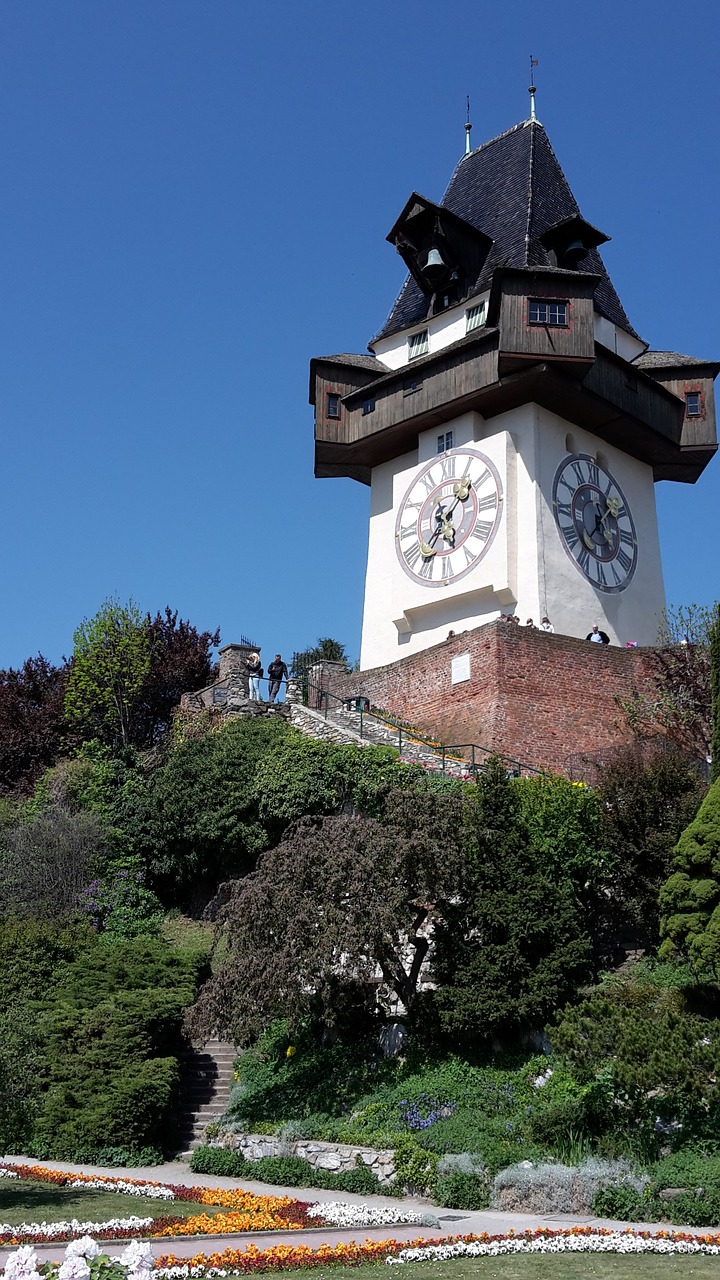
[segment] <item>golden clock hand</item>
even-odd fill
[[[463,502],[467,499],[471,485],[471,480],[469,476],[465,475],[462,479],[453,486],[453,493],[457,500]]]
[[[421,555],[425,558],[429,558],[435,555],[435,551],[433,547],[426,542],[422,540],[420,542],[420,547]]]

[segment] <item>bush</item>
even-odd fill
[[[685,1188],[690,1191],[700,1188],[720,1190],[720,1158],[717,1154],[707,1155],[695,1148],[690,1147],[682,1149],[666,1157],[657,1163],[651,1171],[653,1189],[659,1190],[670,1188]]]
[[[547,1164],[533,1165],[527,1162],[502,1170],[494,1179],[490,1206],[496,1209],[522,1212],[584,1214],[591,1211],[595,1197],[602,1188],[610,1186],[629,1186],[640,1195],[650,1181],[646,1176],[637,1174],[626,1160],[610,1161],[592,1157],[577,1166]]]
[[[31,1096],[20,1100],[23,1137],[47,1158],[74,1160],[78,1152],[120,1147],[130,1152],[171,1145],[178,1081],[177,1053],[180,1047],[183,1010],[193,998],[205,954],[198,950],[173,948],[159,939],[114,940],[79,927],[53,938],[48,929],[11,925],[0,928],[0,955],[7,960],[8,986],[17,1006],[26,1010],[33,1035],[26,1045],[13,1048],[17,1037],[6,1044],[4,1059],[12,1047],[15,1065],[11,1077],[13,1092],[0,1082],[0,1115],[15,1105],[13,1125],[18,1126],[18,1083],[32,1081]],[[54,967],[49,973],[46,956],[38,955],[38,972],[44,977],[44,989],[39,991],[32,962],[47,936]],[[29,962],[24,992],[20,961]],[[4,1013],[5,1019],[15,1017],[11,1008]]]
[[[633,1186],[625,1184],[605,1187],[595,1193],[592,1203],[592,1214],[599,1216],[631,1222],[655,1220],[651,1201]]]
[[[212,1147],[199,1146],[193,1150],[190,1161],[190,1167],[193,1172],[207,1174],[215,1176],[240,1177],[247,1177],[249,1163],[241,1152]]]
[[[482,1159],[479,1155],[469,1153],[450,1154],[441,1158],[437,1166],[437,1180],[433,1195],[435,1203],[451,1208],[470,1210],[487,1208],[489,1203],[490,1177]]]
[[[144,886],[143,872],[122,869],[105,878],[95,879],[77,896],[76,907],[79,917],[86,920],[96,932],[105,932],[117,938],[132,938],[144,935],[157,935],[163,920],[163,909],[158,897]]]
[[[297,1156],[268,1156],[249,1161],[243,1153],[218,1148],[198,1147],[193,1152],[190,1163],[193,1172],[210,1174],[216,1176],[242,1177],[275,1185],[293,1187],[312,1187],[358,1194],[372,1194],[387,1190],[368,1167],[360,1163],[352,1170],[336,1173],[314,1167],[309,1161]]]

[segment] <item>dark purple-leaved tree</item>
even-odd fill
[[[25,661],[21,668],[0,671],[0,794],[28,794],[41,773],[55,762],[63,748],[66,732],[64,698],[68,666],[56,667],[40,655]]]
[[[310,817],[299,820],[280,845],[262,856],[254,873],[228,886],[221,939],[227,958],[203,989],[190,1017],[191,1030],[200,1034],[216,1031],[246,1043],[256,1037],[273,1017],[285,1017],[292,1027],[309,1014],[332,1027],[341,993],[351,983],[382,982],[409,1012],[417,998],[422,968],[430,947],[429,926],[458,887],[463,801],[421,792],[395,792],[387,799],[382,822],[357,816]]]

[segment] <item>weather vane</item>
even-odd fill
[[[530,119],[536,122],[535,98],[536,88],[534,78],[534,70],[539,64],[537,59],[530,55],[530,85],[529,89],[530,97]]]
[[[465,128],[466,139],[465,140],[465,153],[469,155],[471,148],[470,137],[472,126],[470,122],[470,98],[467,94],[467,112]]]

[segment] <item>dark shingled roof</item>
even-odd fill
[[[526,121],[482,145],[460,159],[441,204],[494,240],[478,281],[471,284],[470,294],[489,288],[495,267],[514,267],[553,266],[550,255],[540,238],[560,222],[579,214],[579,208],[543,128],[537,121]],[[595,306],[600,313],[636,337],[597,250],[592,248],[581,261],[581,270],[601,276],[595,295]],[[385,337],[427,319],[428,302],[415,280],[408,276],[387,321],[377,337]]]
[[[318,357],[317,359],[325,362],[361,368],[380,374],[384,374],[389,371],[389,367],[380,360],[372,355],[345,353]]]
[[[699,366],[710,365],[715,367],[717,362],[709,361],[670,351],[648,350],[636,358],[633,362],[637,367],[647,370],[653,369],[691,367],[695,368]]]

